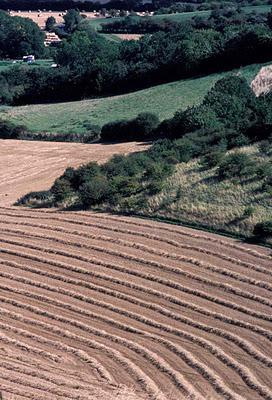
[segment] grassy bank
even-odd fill
[[[33,105],[18,107],[2,107],[0,110],[0,117],[16,123],[25,125],[29,131],[36,133],[42,132],[55,133],[86,133],[91,125],[102,125],[110,121],[133,118],[141,112],[153,112],[157,114],[160,119],[171,117],[175,111],[200,103],[208,91],[214,84],[218,80],[225,76],[228,73],[224,72],[201,77],[178,81],[153,87],[128,94],[66,103]],[[250,82],[259,71],[263,64],[255,64],[233,71],[233,73],[238,73],[243,76]]]
[[[202,166],[200,160],[196,159],[188,163],[183,163],[178,165],[175,174],[168,178],[167,182],[163,191],[159,194],[150,198],[148,209],[145,210],[144,214],[182,222],[196,226],[209,228],[214,230],[247,237],[251,235],[254,227],[256,223],[272,219],[272,215],[271,196],[262,189],[263,183],[261,179],[249,177],[243,180],[227,180],[220,181],[217,177],[217,168],[205,170]],[[260,153],[257,146],[249,146],[242,149],[242,151],[248,154],[257,161],[265,161],[267,158]]]

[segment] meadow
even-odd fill
[[[98,98],[80,101],[52,104],[43,104],[14,107],[1,106],[0,113],[1,118],[20,124],[25,125],[30,132],[39,133],[39,132],[58,133],[86,133],[91,125],[97,125],[101,126],[110,121],[133,118],[140,112],[155,112],[161,120],[173,116],[174,112],[200,103],[207,92],[214,84],[218,80],[225,76],[230,72],[223,72],[201,77],[188,79],[156,86],[146,89],[122,95]],[[256,64],[244,67],[233,72],[241,75],[251,82],[257,74],[262,66],[268,64]]]

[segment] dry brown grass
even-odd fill
[[[261,189],[263,182],[261,179],[248,177],[248,179],[243,181],[228,180],[220,181],[216,178],[216,168],[204,171],[198,159],[185,164],[179,165],[175,174],[169,178],[166,186],[162,193],[153,197],[149,202],[148,214],[160,216],[179,220],[183,222],[197,225],[246,236],[251,236],[255,223],[272,219],[271,197]],[[243,151],[253,156],[257,160],[264,161],[263,157],[259,152],[257,146],[244,147]],[[248,217],[245,216],[245,210],[249,207],[253,207],[253,214]]]

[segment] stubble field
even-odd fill
[[[66,165],[77,165],[89,159],[103,161],[113,153],[135,151],[144,148],[135,144],[110,146],[24,142],[8,142],[0,142],[1,193],[9,194],[0,198],[0,313],[0,386],[4,399],[42,399],[46,400],[111,398],[98,392],[103,390],[118,394],[119,384],[131,387],[138,398],[161,400],[191,399],[272,400],[271,368],[272,364],[271,300],[272,282],[272,259],[267,249],[191,229],[134,218],[89,212],[29,209],[12,207],[12,203],[21,193],[25,179],[25,192],[47,187]]]

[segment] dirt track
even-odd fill
[[[88,146],[40,143],[18,143],[18,159],[13,159],[16,151],[11,142],[0,143],[1,154],[0,163],[1,182],[0,191],[9,193],[0,199],[0,277],[0,385],[5,399],[97,399],[96,388],[114,389],[119,384],[131,385],[136,393],[150,399],[173,400],[184,398],[246,400],[272,399],[272,337],[271,324],[272,260],[267,249],[246,245],[230,239],[185,228],[133,218],[86,212],[61,212],[57,210],[35,210],[11,207],[8,203],[17,198],[25,183],[26,191],[45,188],[67,163],[76,164],[92,159],[104,160],[111,152],[128,150],[126,145],[105,148]],[[51,144],[51,157],[42,173],[42,165],[48,157]],[[32,155],[28,157],[30,145],[34,145]],[[31,179],[25,177],[29,172]]]

